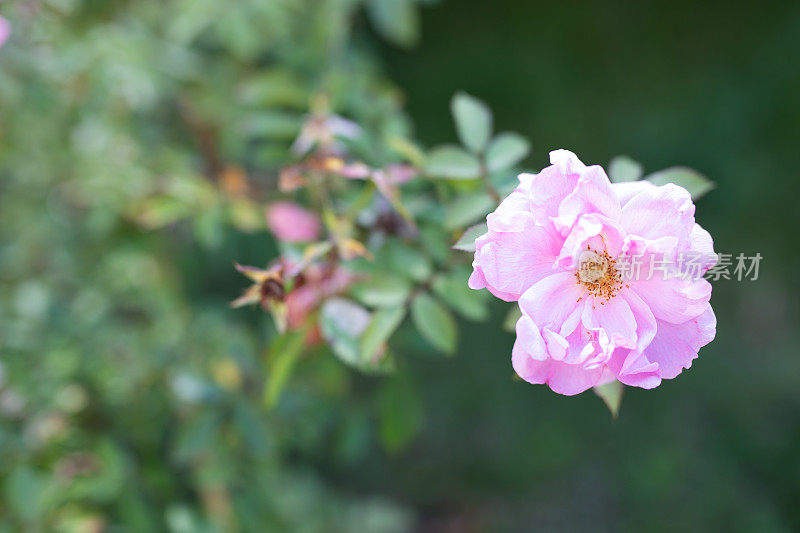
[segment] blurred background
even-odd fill
[[[709,531],[790,531],[800,529],[800,365],[797,153],[800,142],[800,6],[795,2],[592,2],[348,0],[246,0],[233,6],[210,0],[175,1],[23,0],[0,3],[12,30],[0,56],[0,531]],[[712,301],[718,320],[717,338],[681,376],[651,391],[628,388],[617,420],[591,392],[567,398],[513,379],[509,356],[514,337],[500,327],[508,307],[495,301],[490,322],[461,328],[456,358],[433,357],[414,338],[399,341],[403,362],[395,377],[363,377],[323,354],[302,360],[276,409],[267,410],[261,398],[266,340],[275,333],[263,312],[227,308],[243,284],[231,261],[264,265],[276,255],[256,202],[274,184],[276,170],[291,160],[289,148],[319,87],[324,87],[337,112],[378,133],[399,132],[426,146],[456,139],[448,107],[452,94],[462,89],[490,104],[498,130],[513,129],[531,139],[533,149],[523,168],[538,171],[554,148],[572,149],[588,165],[626,153],[653,171],[675,164],[691,165],[716,182],[717,188],[698,202],[697,219],[714,237],[717,252],[763,256],[758,281],[716,281]]]

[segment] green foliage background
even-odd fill
[[[797,417],[798,253],[791,243],[797,223],[795,166],[800,124],[798,45],[800,11],[794,4],[631,4],[451,1],[433,5],[387,0],[247,0],[232,6],[218,1],[134,1],[53,0],[2,3],[0,13],[12,21],[14,35],[0,51],[0,485],[0,531],[216,531],[593,530],[699,530],[788,531],[799,527],[800,427]],[[392,378],[362,377],[325,352],[300,361],[277,408],[268,409],[262,397],[270,360],[264,349],[276,333],[266,315],[226,307],[243,286],[230,261],[263,265],[277,254],[252,200],[225,193],[214,178],[232,162],[251,173],[257,193],[274,187],[274,170],[292,160],[288,148],[317,90],[330,93],[333,108],[369,129],[371,165],[387,161],[386,135],[415,136],[427,146],[456,139],[447,104],[459,88],[481,97],[495,110],[496,130],[519,130],[534,142],[525,168],[541,168],[551,148],[571,148],[586,162],[603,162],[624,152],[654,171],[677,162],[699,168],[719,186],[698,204],[698,220],[714,235],[717,251],[764,255],[759,282],[719,281],[712,302],[719,318],[718,336],[687,373],[653,391],[629,390],[615,422],[593,394],[565,398],[511,379],[511,337],[501,326],[507,307],[494,303],[488,324],[461,328],[457,358],[437,358],[415,335],[402,335],[400,368]]]

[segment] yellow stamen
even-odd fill
[[[605,251],[599,252],[592,249],[587,244],[587,250],[581,253],[578,270],[574,273],[578,284],[584,286],[589,294],[602,300],[601,305],[613,298],[623,285],[615,260]]]

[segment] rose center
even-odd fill
[[[579,257],[578,268],[575,275],[578,284],[584,286],[589,294],[602,299],[602,304],[614,297],[623,284],[614,259],[605,251],[598,252],[587,246],[587,250],[583,251]]]

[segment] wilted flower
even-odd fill
[[[309,315],[324,299],[343,292],[353,282],[353,274],[335,263],[290,262],[287,258],[282,258],[267,270],[250,266],[236,265],[237,270],[245,275],[254,282],[241,296],[231,303],[231,307],[239,307],[258,303],[267,311],[272,313],[280,329],[288,328],[297,329],[303,327]],[[312,330],[309,334],[309,342],[318,339],[317,332]]]
[[[313,213],[291,202],[276,202],[266,207],[266,218],[268,227],[277,239],[286,242],[307,242],[317,239],[321,232],[321,225],[318,217]]]
[[[686,277],[675,260],[681,253],[701,257],[701,271],[705,271],[716,263],[711,236],[694,221],[695,207],[687,190],[672,184],[657,187],[647,182],[611,183],[601,166],[584,166],[575,155],[564,149],[551,152],[551,165],[536,175],[520,174],[520,185],[487,219],[489,232],[478,238],[469,286],[475,289],[485,288],[506,301],[518,300],[522,315],[516,326],[517,337],[512,354],[513,369],[528,382],[548,385],[556,392],[571,395],[616,379],[627,385],[650,388],[688,368],[702,346],[713,340],[717,323],[709,302],[712,287],[706,280]],[[617,263],[626,256],[639,256],[644,264],[658,260],[668,275],[624,276]]]
[[[282,302],[285,295],[284,266],[281,262],[268,269],[261,269],[257,267],[235,264],[236,269],[254,282],[242,295],[230,304],[234,308],[257,303],[261,304],[267,311],[270,303],[275,301]]]

